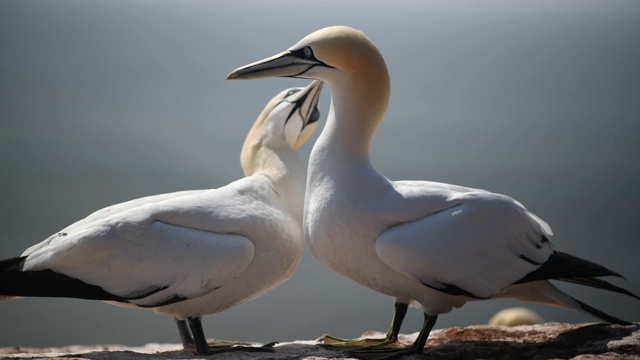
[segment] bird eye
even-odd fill
[[[285,98],[297,93],[298,91],[299,93],[300,89],[292,89],[290,90],[286,93]]]
[[[311,48],[307,46],[302,49],[302,53],[305,58],[309,59],[313,58],[313,52]]]
[[[315,107],[312,112],[310,116],[309,123],[312,123],[318,121],[320,116],[320,113],[317,107]]]

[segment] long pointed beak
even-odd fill
[[[314,118],[312,114],[318,103],[321,91],[323,87],[324,83],[319,80],[315,80],[303,90],[296,94],[296,98],[291,99],[299,103],[301,103],[300,108],[302,113],[307,115],[302,118],[306,119],[305,126],[314,122],[318,121],[318,118]]]
[[[314,80],[311,84],[295,95],[299,95],[300,96],[292,100],[297,102],[296,106],[299,109],[301,117],[304,122],[300,133],[293,147],[294,149],[298,149],[301,145],[305,143],[315,130],[320,118],[320,113],[317,106],[319,101],[320,94],[324,83],[319,80]]]
[[[283,52],[259,61],[246,65],[235,70],[228,74],[226,80],[245,79],[254,79],[272,77],[296,77],[300,76],[310,69],[323,63],[315,59],[306,59],[302,58],[295,52],[287,50]]]
[[[303,126],[304,127],[318,120],[320,115],[317,113],[314,119],[313,111],[316,110],[322,88],[324,83],[320,80],[315,80],[300,91],[293,95],[288,97],[284,101],[295,103],[285,122],[288,122],[292,115],[297,114],[304,121]]]

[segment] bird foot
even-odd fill
[[[264,352],[271,353],[275,351],[274,346],[279,342],[272,342],[259,346],[247,346],[243,345],[225,346],[221,346],[209,347],[208,351],[207,351],[206,355],[217,354],[232,352]]]
[[[397,359],[403,356],[418,354],[422,353],[423,349],[412,346],[408,347],[398,348],[386,348],[388,349],[371,347],[357,350],[348,351],[349,354],[364,360],[386,360]]]
[[[369,338],[347,339],[338,338],[328,335],[324,335],[318,340],[323,343],[319,345],[325,348],[343,350],[351,348],[356,349],[366,348],[367,349],[393,349],[402,348],[402,345],[396,340],[388,338]]]
[[[207,349],[201,353],[194,347],[185,348],[185,350],[193,352],[198,355],[206,355],[217,354],[240,351],[249,352],[265,352],[270,353],[275,351],[274,348],[279,342],[271,342],[261,345],[253,345],[250,343],[244,342],[224,341],[226,340],[209,339],[207,342]]]
[[[225,340],[215,339],[207,339],[207,344],[210,349],[223,348],[235,346],[251,346],[251,343],[245,342],[241,342]]]

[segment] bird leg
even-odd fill
[[[349,351],[350,354],[366,360],[384,360],[395,359],[405,355],[420,354],[422,353],[429,335],[437,320],[437,315],[431,316],[425,314],[422,328],[417,338],[413,344],[404,348],[386,349],[373,347],[360,349]]]
[[[197,354],[200,355],[205,355],[222,353],[235,351],[258,352],[274,352],[273,348],[278,342],[272,342],[259,347],[251,346],[233,345],[236,343],[230,342],[217,342],[225,345],[209,346],[205,337],[200,318],[188,318],[187,322],[194,340]],[[178,322],[178,326],[180,330],[180,325]]]
[[[193,337],[196,347],[196,351],[198,355],[205,355],[209,353],[209,349],[206,340],[202,326],[200,318],[196,317],[197,318],[188,318],[187,321]]]
[[[192,336],[188,326],[186,320],[181,320],[177,318],[174,318],[179,331],[180,336],[183,346],[185,350],[193,348],[195,346],[195,342],[193,336]]]
[[[323,344],[321,346],[331,349],[360,348],[369,348],[373,349],[378,348],[386,349],[391,348],[398,348],[402,346],[398,341],[398,336],[400,329],[408,308],[408,304],[396,302],[395,305],[395,311],[391,325],[385,337],[380,339],[372,338],[350,339],[342,339],[326,335],[322,337]]]

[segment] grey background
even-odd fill
[[[638,203],[640,199],[640,3],[631,1],[423,2],[324,1],[320,2],[152,1],[19,1],[0,1],[0,219],[1,223],[0,258],[16,256],[33,243],[104,206],[146,195],[189,189],[218,187],[242,176],[238,158],[243,138],[266,101],[281,88],[306,85],[306,80],[274,79],[246,82],[224,82],[225,75],[235,68],[285,49],[310,32],[327,25],[346,24],[363,30],[378,44],[386,59],[392,78],[391,106],[373,145],[372,160],[391,179],[427,179],[483,188],[513,196],[552,225],[556,248],[602,263],[626,275],[629,281],[613,281],[640,294]],[[208,337],[264,341],[314,338],[325,332],[350,338],[370,329],[386,330],[392,314],[392,300],[348,281],[325,269],[307,252],[294,278],[265,296],[225,312],[203,318]],[[98,302],[61,299],[24,299],[0,303],[0,346],[38,346],[70,344],[172,342],[180,340],[171,318],[148,311],[121,308]],[[597,290],[562,286],[573,295],[605,311],[630,320],[640,321],[639,302]],[[437,327],[484,323],[498,309],[522,303],[504,301],[473,303],[440,318]],[[532,305],[547,320],[585,322],[593,318],[565,309]],[[422,316],[413,309],[402,332],[418,331]],[[322,98],[323,118],[328,112],[329,90]],[[308,157],[312,141],[300,151]]]

